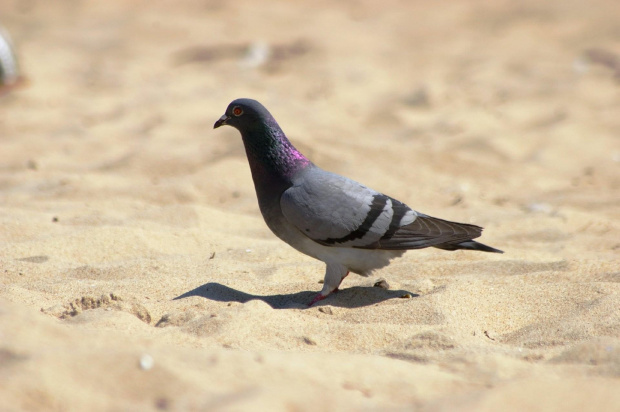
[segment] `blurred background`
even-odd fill
[[[74,186],[72,178],[114,180],[114,176],[138,175],[143,186],[164,185],[155,196],[162,202],[199,201],[255,213],[254,195],[237,132],[231,129],[213,132],[212,125],[234,97],[253,97],[267,106],[296,145],[322,167],[354,177],[423,209],[436,206],[437,189],[451,202],[465,206],[468,196],[485,197],[502,207],[508,203],[550,211],[575,191],[597,191],[597,199],[572,199],[589,207],[615,200],[619,190],[620,136],[620,34],[614,1],[461,1],[386,1],[304,1],[227,2],[214,0],[162,1],[64,1],[4,0],[0,5],[0,21],[12,37],[25,83],[2,96],[0,102],[1,167],[5,194],[15,176],[37,170],[39,176],[54,172],[55,178],[37,186],[38,192],[86,190],[84,184]],[[119,194],[145,196],[143,192],[102,183],[88,192],[89,198]],[[421,179],[434,179],[435,185],[419,185]]]
[[[436,407],[443,398],[446,411],[462,408],[464,398],[481,400],[469,410],[550,410],[545,405],[564,405],[557,410],[611,410],[617,403],[619,367],[620,141],[620,32],[618,0],[317,1],[121,0],[0,0],[0,206],[0,404],[28,410],[83,410],[98,405],[109,410],[209,410],[238,401],[257,411],[257,399],[268,410],[315,410],[318,398],[338,410]],[[270,110],[295,146],[317,164],[400,199],[417,210],[446,219],[485,226],[482,241],[507,252],[497,255],[423,250],[409,253],[370,279],[350,275],[338,296],[309,311],[305,305],[323,277],[324,265],[293,250],[270,234],[260,215],[241,139],[235,128],[212,128],[231,100],[241,97],[256,98]],[[372,287],[382,275],[390,290]]]

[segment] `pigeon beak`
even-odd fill
[[[231,116],[223,115],[215,122],[214,127],[214,129],[224,125],[227,125],[227,121],[231,118],[229,117]]]

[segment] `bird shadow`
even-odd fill
[[[317,292],[306,291],[289,294],[261,295],[255,295],[237,290],[215,282],[209,282],[172,299],[178,300],[194,296],[198,296],[207,299],[220,302],[238,302],[243,303],[253,300],[260,300],[266,303],[274,309],[307,309],[310,302]],[[419,295],[403,290],[390,290],[374,287],[366,287],[354,286],[332,294],[325,299],[314,304],[313,307],[319,307],[325,305],[350,308],[369,306],[391,299],[405,297],[418,297]]]

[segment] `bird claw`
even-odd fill
[[[320,293],[318,293],[308,305],[308,307],[310,307],[314,305],[315,303],[324,299],[328,296],[326,295],[324,296]]]
[[[323,296],[321,292],[318,293],[308,305],[308,307],[312,307],[315,303],[324,299],[328,296],[333,293],[338,293],[339,291],[339,284],[335,289]],[[342,283],[342,280],[348,276],[349,272],[348,270],[347,273],[341,278],[340,283]]]
[[[321,293],[318,293],[308,305],[308,307],[310,307],[314,305],[315,303],[324,299],[328,296],[333,293],[337,293],[339,292],[339,288],[337,288],[328,294],[323,296]]]

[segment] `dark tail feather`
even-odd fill
[[[472,250],[488,252],[497,253],[504,253],[502,250],[496,249],[473,240],[469,240],[460,243],[454,244],[442,244],[434,246],[434,247],[445,250],[450,250],[450,251],[462,249],[465,250]]]

